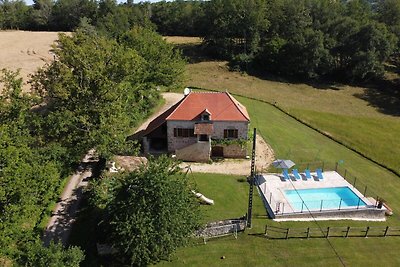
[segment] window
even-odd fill
[[[174,128],[174,137],[195,137],[194,130],[193,128]]]
[[[238,130],[236,129],[225,129],[224,132],[224,138],[238,138]]]
[[[202,120],[205,121],[209,121],[210,119],[210,115],[208,114],[203,114],[202,116]]]

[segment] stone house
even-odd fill
[[[191,92],[186,95],[176,104],[152,121],[144,132],[142,141],[144,153],[166,153],[175,154],[178,159],[189,161],[207,161],[212,157],[244,158],[247,154],[246,146],[239,140],[247,140],[250,119],[246,108],[227,92]]]

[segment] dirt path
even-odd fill
[[[67,244],[72,225],[76,221],[76,216],[83,193],[88,184],[88,180],[92,175],[91,167],[98,161],[93,158],[93,151],[87,154],[82,161],[82,165],[86,166],[85,170],[79,171],[72,175],[64,189],[59,201],[52,214],[52,216],[44,232],[42,240],[45,245],[48,246],[52,240],[61,242],[65,246]]]
[[[224,159],[224,160],[210,164],[206,163],[197,163],[189,162],[191,163],[183,162],[180,167],[186,167],[190,165],[193,172],[218,173],[228,174],[245,175],[250,175],[250,167],[251,163],[250,159]],[[274,154],[272,148],[264,141],[260,135],[257,135],[256,154],[256,165],[257,171],[262,171],[270,165],[274,159]],[[137,132],[145,129],[151,121],[178,101],[184,96],[182,94],[174,93],[163,93],[162,95],[166,101],[164,105],[157,113],[152,116],[142,125],[138,128]]]

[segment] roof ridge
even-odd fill
[[[245,114],[240,107],[239,105],[238,107],[239,102],[231,95],[230,94],[229,92],[225,92],[229,98],[233,103],[239,112],[249,121],[250,121],[250,117],[249,119],[248,115]],[[243,107],[245,108],[244,105]],[[247,108],[246,111],[247,113]]]

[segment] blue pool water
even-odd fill
[[[320,210],[322,206],[322,210],[345,208],[346,207],[365,207],[366,203],[361,199],[348,187],[333,187],[331,188],[305,189],[293,190],[285,190],[284,192],[288,201],[289,201],[292,207],[296,211],[307,211],[307,206],[309,210]]]

